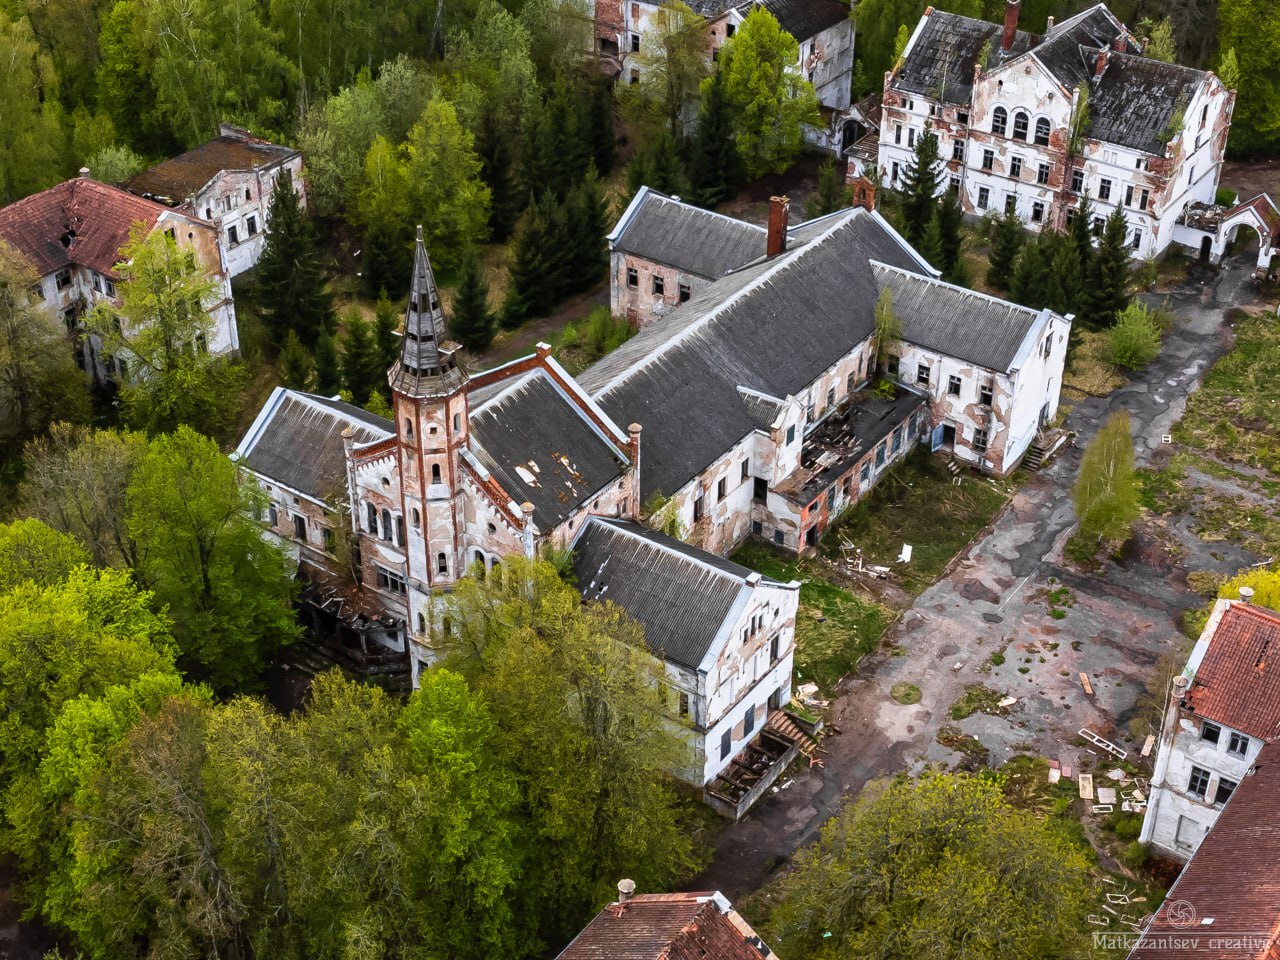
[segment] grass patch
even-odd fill
[[[988,761],[988,751],[982,745],[978,738],[963,733],[957,726],[947,724],[941,727],[936,735],[935,739],[940,745],[961,753],[971,760],[985,766]]]
[[[802,582],[796,628],[795,675],[797,682],[816,682],[824,693],[829,693],[841,677],[854,671],[861,658],[874,649],[892,617],[891,612],[878,604],[860,598],[823,578],[822,568],[816,564],[780,554],[764,544],[752,542],[743,546],[731,559],[767,576],[782,581],[798,580]]]
[[[1106,396],[1126,382],[1124,376],[1118,373],[1109,359],[1108,337],[1105,331],[1081,330],[1072,333],[1076,342],[1071,352],[1063,381],[1063,387],[1067,394],[1077,399],[1087,396]]]
[[[577,374],[633,336],[636,331],[625,317],[617,318],[612,316],[607,306],[598,306],[585,318],[578,323],[568,322],[556,337],[556,357],[571,374]]]
[[[966,687],[965,691],[950,707],[950,717],[954,720],[961,720],[979,712],[992,715],[1002,716],[1007,712],[998,706],[1004,695],[981,684],[973,684]]]
[[[823,539],[822,549],[828,556],[839,557],[845,540],[862,550],[864,561],[894,567],[905,590],[915,595],[933,583],[949,563],[991,520],[1010,497],[1013,486],[966,474],[961,485],[953,485],[951,475],[922,448],[918,448],[906,461],[883,475],[869,496],[858,502]],[[909,565],[895,564],[903,543],[913,544],[913,558]]]
[[[1001,666],[1006,662],[1006,658],[1003,652],[997,651],[990,654],[990,661],[993,666]]]
[[[894,684],[891,690],[891,697],[900,704],[905,705],[911,705],[919,703],[922,697],[922,694],[918,686],[907,682],[899,682]]]

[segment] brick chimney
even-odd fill
[[[865,176],[860,176],[852,182],[853,207],[861,207],[870,212],[875,210],[875,202],[877,189],[873,181]]]
[[[1125,53],[1127,49],[1127,40],[1125,34],[1121,33],[1113,42],[1113,47],[1116,52],[1121,53]]]
[[[1015,39],[1020,12],[1021,0],[1006,0],[1002,46],[1002,51],[1007,55],[1011,50]]]
[[[786,248],[789,217],[789,197],[771,197],[768,222],[766,255],[771,258],[783,252]]]
[[[1100,77],[1106,69],[1108,63],[1110,50],[1107,46],[1099,50],[1096,62],[1094,77]]]

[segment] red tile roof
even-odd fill
[[[138,195],[148,195],[178,203],[189,199],[219,173],[225,170],[247,170],[272,165],[296,155],[298,150],[260,140],[238,136],[223,135],[133,176],[124,185]]]
[[[151,228],[167,209],[162,205],[133,195],[119,188],[82,177],[65,182],[0,209],[0,236],[26,256],[40,275],[45,276],[75,263],[114,278],[119,249],[128,241],[131,226],[139,221]]]
[[[760,960],[772,954],[740,919],[737,925],[716,902],[726,903],[714,893],[635,895],[628,902],[612,904],[601,911],[556,960]]]
[[[1227,608],[1210,638],[1207,649],[1186,696],[1186,705],[1198,715],[1266,741],[1280,735],[1280,614],[1255,605],[1235,602]]]
[[[1263,193],[1239,204],[1224,213],[1223,220],[1247,209],[1251,210],[1266,227],[1269,231],[1272,239],[1280,239],[1280,210],[1268,194]]]
[[[1213,827],[1179,877],[1145,933],[1128,957],[1134,960],[1280,960],[1280,816],[1280,742],[1266,745],[1256,758],[1255,772],[1244,778]]]

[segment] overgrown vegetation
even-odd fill
[[[949,714],[952,720],[962,720],[976,713],[995,715],[1004,715],[1004,710],[998,705],[1005,695],[981,684],[971,684],[966,687],[964,692],[950,707]]]
[[[635,334],[636,330],[626,318],[614,317],[607,306],[596,307],[580,324],[569,323],[562,330],[557,340],[557,357],[571,374],[576,374],[619,346]]]

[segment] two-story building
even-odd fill
[[[1240,601],[1218,599],[1182,673],[1176,678],[1162,729],[1149,800],[1140,840],[1181,861],[1193,855],[1239,785],[1250,773],[1264,745],[1280,736],[1280,676],[1269,661],[1271,645],[1280,649],[1280,614],[1249,603],[1247,591]]]
[[[214,227],[203,220],[92,179],[86,167],[79,176],[0,209],[0,237],[26,259],[40,278],[35,294],[49,313],[64,322],[79,364],[100,383],[128,374],[126,358],[104,357],[100,339],[84,332],[82,318],[97,305],[120,307],[121,252],[135,227],[149,234],[160,231],[169,235],[178,246],[191,250],[199,267],[216,289],[206,306],[210,321],[208,333],[195,347],[218,355],[238,353],[239,341],[230,281]]]
[[[1101,3],[1036,35],[1018,29],[1020,0],[1008,0],[1003,25],[927,9],[912,33],[901,60],[885,77],[876,164],[885,185],[901,185],[917,140],[928,130],[938,137],[942,165],[940,189],[957,192],[965,212],[979,216],[989,212],[1017,214],[1030,229],[1065,228],[1087,192],[1097,225],[1114,210],[1122,210],[1129,225],[1128,243],[1135,257],[1155,257],[1174,241],[1185,242],[1175,227],[1191,207],[1214,203],[1235,97],[1213,73],[1143,57],[1139,40]],[[865,174],[870,154],[866,146],[850,155],[850,180]]]
[[[798,43],[797,73],[814,86],[821,106],[837,111],[847,109],[851,102],[854,49],[854,26],[849,5],[837,0],[695,0],[689,6],[706,22],[707,60],[714,61],[725,42],[732,37],[754,7],[766,8]],[[648,45],[658,42],[655,18],[663,4],[649,0],[596,0],[594,17],[597,52],[606,58],[619,58],[621,74],[626,83],[639,83],[645,68],[644,56]]]
[[[265,245],[265,233],[274,191],[283,175],[298,195],[300,205],[306,207],[301,153],[295,149],[255,138],[242,128],[222,123],[217,138],[137,174],[122,185],[129,191],[215,225],[228,271],[233,278],[256,265]]]

